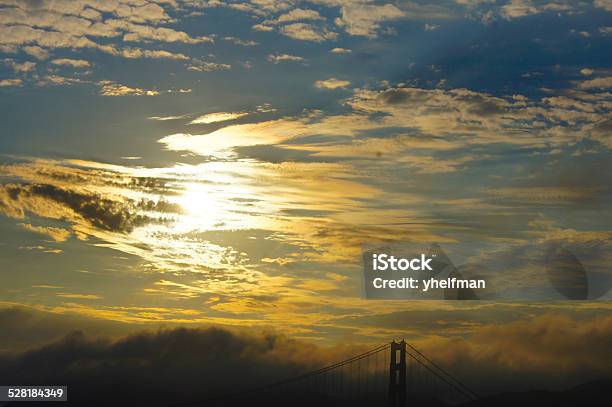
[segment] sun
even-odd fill
[[[177,202],[180,205],[184,212],[180,219],[179,224],[174,226],[180,229],[197,230],[204,231],[217,229],[221,227],[227,222],[231,215],[229,209],[227,199],[227,191],[220,191],[210,184],[196,182],[183,185],[185,186],[184,192],[178,197]]]

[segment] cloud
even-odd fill
[[[178,94],[185,93],[192,93],[193,90],[190,88],[180,88],[176,89],[170,89],[166,91],[169,93],[180,93]]]
[[[0,378],[1,382],[33,383],[41,380],[50,383],[62,383],[69,386],[71,402],[76,404],[101,405],[133,405],[136,401],[150,405],[163,405],[200,399],[266,384],[311,370],[337,359],[360,353],[364,350],[364,346],[346,346],[327,349],[271,331],[231,329],[212,326],[208,327],[144,330],[114,339],[103,336],[90,336],[77,331],[51,343],[12,355],[0,353]],[[60,321],[61,327],[65,329],[68,318],[47,316],[37,318],[45,324],[36,328],[32,323],[34,319],[30,312],[15,308],[0,312],[1,329],[16,329],[23,337],[27,330],[38,335],[58,329],[50,325],[52,320]],[[242,372],[239,385],[230,379],[237,371]],[[105,327],[89,322],[86,326],[99,332]],[[23,326],[12,327],[18,317],[23,318]],[[116,390],[112,392],[103,391],[110,386]],[[206,380],[206,386],[199,385],[202,379]],[[156,388],[154,394],[147,389]],[[12,331],[10,337],[18,336]],[[117,327],[108,325],[116,331]]]
[[[18,224],[25,229],[32,232],[42,234],[51,237],[54,241],[59,242],[64,242],[70,237],[71,233],[70,231],[65,229],[52,227],[40,226],[36,226],[29,224],[23,223]]]
[[[101,2],[94,0],[82,0],[71,2],[60,2],[45,0],[35,3],[16,1],[9,1],[5,2],[9,8],[8,12],[12,15],[24,15],[27,13],[31,14],[30,18],[36,21],[54,21],[58,19],[62,16],[79,19],[85,19],[95,21],[100,20],[102,16],[101,13],[108,13],[112,15],[116,18],[121,18],[127,21],[161,23],[170,20],[170,17],[160,5],[155,3],[135,4],[129,0],[121,0],[106,2]]]
[[[131,59],[149,58],[156,59],[187,60],[190,58],[184,54],[161,49],[148,49],[126,46],[125,43],[134,42],[153,44],[166,43],[198,44],[214,42],[212,36],[201,35],[193,36],[185,32],[162,26],[179,21],[167,14],[167,10],[173,10],[179,17],[183,12],[175,1],[159,2],[135,2],[131,0],[116,0],[106,3],[95,0],[82,0],[71,2],[42,0],[34,2],[6,1],[0,17],[0,46],[3,51],[14,53],[22,51],[40,60],[48,59],[51,51],[57,49],[66,49],[79,50],[87,48],[115,56]],[[27,65],[33,62],[14,62],[27,70]],[[67,66],[69,58],[59,58],[55,61],[65,61],[63,66]],[[77,68],[85,68],[84,62],[79,62],[79,66],[69,65]],[[40,80],[35,82],[41,84],[45,82]],[[61,84],[55,80],[54,85]]]
[[[92,294],[72,293],[57,293],[56,296],[58,297],[70,299],[91,300],[98,300],[102,298],[101,296]]]
[[[169,17],[159,5],[151,3],[141,6],[134,7],[124,4],[114,8],[107,8],[99,2],[91,2],[83,1],[75,2],[75,7],[68,7],[64,2],[60,4],[48,1],[42,1],[38,5],[31,7],[28,3],[16,2],[10,7],[3,9],[0,31],[5,31],[10,36],[3,41],[10,43],[18,44],[32,41],[44,41],[49,48],[65,47],[69,42],[75,45],[104,48],[84,36],[112,38],[124,33],[124,40],[133,41],[152,40],[166,42],[181,42],[188,43],[211,42],[210,37],[192,37],[185,33],[169,28],[146,24],[158,24],[168,21]],[[48,29],[52,38],[63,39],[63,42],[54,43],[45,40],[41,37],[35,38],[33,34],[42,32],[38,28]],[[104,19],[100,18],[101,14],[95,11],[94,8],[106,13],[111,13],[112,17]]]
[[[595,6],[603,9],[607,11],[612,12],[612,0],[595,0],[594,3]]]
[[[467,339],[454,338],[447,340],[439,340],[421,346],[426,354],[435,354],[438,362],[461,377],[472,382],[485,378],[496,387],[503,386],[526,389],[530,386],[566,386],[570,383],[577,383],[610,376],[611,357],[606,350],[609,346],[609,335],[612,328],[612,319],[609,315],[585,320],[575,320],[565,316],[552,314],[505,324],[493,324],[480,328]]]
[[[269,18],[251,27],[254,31],[271,32],[276,30],[280,33],[291,38],[303,41],[320,42],[337,39],[338,34],[328,29],[325,23],[326,19],[320,15],[318,11],[309,9],[295,8],[274,18]]]
[[[3,79],[1,80],[0,81],[0,87],[16,87],[21,86],[23,82],[22,79]]]
[[[99,82],[100,86],[100,95],[105,96],[156,96],[160,94],[160,92],[156,90],[148,90],[140,88],[135,88],[105,80]]]
[[[315,87],[322,89],[332,89],[345,88],[350,85],[350,81],[337,79],[337,78],[332,77],[325,80],[317,80],[315,83]]]
[[[83,330],[95,337],[106,337],[111,338],[121,336],[139,329],[143,329],[142,325],[136,323],[132,326],[116,322],[70,313],[48,312],[29,307],[6,305],[0,306],[0,326],[4,333],[0,343],[0,354],[11,352],[22,352],[48,344],[59,340],[75,330]],[[37,288],[54,291],[63,289],[65,287],[48,284],[40,284],[32,288]]]
[[[52,64],[62,66],[70,66],[70,67],[82,69],[83,68],[87,68],[91,67],[91,63],[88,61],[80,59],[60,58],[59,59],[55,59],[51,61]]]
[[[24,47],[23,48],[24,52],[40,60],[44,60],[50,57],[50,52],[38,46],[26,46]]]
[[[228,151],[235,147],[242,146],[247,146],[278,141],[285,139],[275,133],[267,134],[262,132],[262,126],[245,124],[225,127],[211,133],[203,134],[176,133],[161,138],[158,142],[166,146],[167,149],[177,151],[190,151],[197,154],[206,155],[214,153],[220,154],[224,151]],[[250,133],[248,129],[253,129]]]
[[[36,251],[47,254],[59,254],[63,253],[63,249],[57,249],[40,245],[36,245],[38,246],[21,246],[18,248],[19,250]]]
[[[286,61],[291,61],[295,62],[304,61],[303,57],[287,54],[282,54],[278,53],[280,54],[271,54],[267,56],[268,61],[272,62],[276,64]]]
[[[339,47],[337,47],[330,50],[331,53],[340,54],[348,54],[352,52],[352,50]]]
[[[104,198],[97,194],[81,192],[48,184],[2,184],[0,188],[0,211],[10,217],[23,220],[28,213],[41,217],[58,220],[66,220],[76,224],[84,222],[100,229],[114,232],[127,233],[137,227],[152,222],[158,222],[154,218],[138,213],[137,209],[150,204],[116,200]],[[42,233],[42,229],[23,224],[25,228]],[[59,237],[61,232],[57,231],[52,232]],[[154,209],[156,204],[152,204]]]
[[[200,72],[210,72],[222,70],[228,70],[232,68],[230,64],[212,62],[199,59],[194,59],[191,64],[187,66],[187,70],[191,71]]]
[[[193,37],[184,32],[164,27],[154,27],[135,24],[126,24],[125,27],[127,31],[123,36],[123,41],[136,42],[156,41],[165,42],[176,42],[188,44],[210,43],[214,43],[213,37],[203,36]]]
[[[298,8],[296,8],[287,13],[281,15],[274,21],[277,23],[284,23],[297,21],[304,20],[323,20],[323,18],[318,11]]]
[[[209,255],[204,263],[201,259],[189,259],[180,254],[187,246],[180,249],[169,244],[172,235],[181,232],[173,228],[180,219],[186,220],[185,201],[182,197],[184,186],[183,181],[172,186],[168,183],[178,180],[176,175],[164,175],[153,170],[154,176],[143,175],[127,167],[73,160],[69,162],[53,162],[39,161],[5,166],[1,168],[3,175],[22,180],[20,184],[4,184],[0,186],[0,213],[22,223],[49,224],[68,230],[79,240],[97,239],[99,244],[142,259],[147,266],[160,270],[196,270],[203,267],[209,270],[217,263]],[[211,254],[217,249],[212,245],[185,241],[192,251],[204,247]],[[108,188],[112,188],[113,194],[108,194]],[[31,236],[27,236],[31,240],[35,239]]]
[[[164,58],[180,60],[189,59],[183,54],[170,52],[163,50],[153,50],[125,47],[127,48],[119,48],[110,44],[99,44],[86,37],[84,32],[79,36],[64,32],[54,31],[49,31],[24,25],[4,26],[0,25],[0,33],[3,37],[5,44],[10,45],[34,45],[41,49],[46,48],[72,48],[77,49],[88,48],[95,49],[108,54],[132,59],[137,58]]]
[[[182,119],[187,118],[190,116],[188,115],[171,115],[167,116],[152,116],[147,118],[151,120],[162,121],[178,120]]]
[[[604,119],[596,123],[591,127],[590,131],[594,138],[609,148],[612,148],[612,120],[608,119]]]
[[[118,55],[130,59],[148,58],[155,59],[187,60],[190,58],[181,53],[175,53],[163,50],[152,50],[136,48],[125,48],[117,50],[111,49],[107,51],[113,55]]]
[[[584,76],[591,76],[594,72],[594,70],[589,68],[582,68],[580,71],[580,73]]]
[[[521,18],[548,12],[557,14],[566,13],[564,14],[582,13],[592,5],[584,2],[574,2],[566,0],[549,1],[539,0],[510,0],[497,5],[495,2],[484,0],[456,0],[457,3],[465,6],[471,12],[476,11],[476,15],[485,23],[489,23],[500,17],[509,20]],[[597,7],[597,3],[593,4]]]
[[[96,48],[103,51],[109,51],[115,48],[111,46],[103,46],[96,43],[83,36],[82,37],[76,36],[66,33],[55,31],[47,31],[25,25],[12,25],[8,26],[0,25],[0,32],[3,36],[3,43],[11,45],[27,45],[32,44],[47,48]]]
[[[378,344],[324,347],[265,329],[232,329],[220,326],[164,328],[156,330],[78,317],[73,314],[60,315],[14,307],[0,310],[0,327],[5,332],[0,347],[12,351],[0,355],[0,381],[15,383],[62,383],[70,387],[72,402],[79,404],[86,399],[89,405],[133,405],[136,401],[149,405],[163,405],[195,400],[263,385],[300,374],[359,353]],[[512,307],[515,311],[530,317],[514,322],[499,322],[499,305],[477,309],[413,311],[417,316],[426,318],[421,325],[427,329],[433,324],[443,326],[459,318],[472,330],[467,335],[458,323],[459,330],[443,336],[434,334],[408,341],[438,364],[479,393],[565,387],[611,376],[609,339],[612,334],[612,319],[604,309],[592,316],[566,316],[559,311],[533,317],[534,308]],[[378,341],[385,344],[390,338],[403,335],[401,326],[409,323],[412,312],[405,312],[405,317],[386,319],[386,315],[373,315],[367,324],[383,334]],[[84,328],[85,332],[73,332],[57,338],[72,327]],[[233,378],[237,370],[242,373],[239,388]],[[484,321],[472,322],[475,315],[485,315]],[[291,394],[303,390],[298,385]],[[207,386],[199,385],[204,378]],[[111,387],[117,391],[103,391]]]
[[[502,16],[509,19],[527,16],[532,14],[536,14],[540,12],[538,8],[534,6],[531,0],[511,0],[510,2],[502,7],[501,12]]]
[[[322,42],[328,40],[332,40],[337,38],[337,33],[330,31],[325,28],[306,23],[294,23],[292,24],[286,25],[280,28],[281,33],[289,37],[297,40],[317,42]]]
[[[274,31],[274,27],[269,26],[265,24],[256,24],[252,26],[252,29],[256,31],[266,32],[270,32]]]
[[[334,21],[339,27],[343,27],[348,34],[373,38],[377,36],[381,29],[381,23],[396,20],[405,17],[405,13],[394,5],[390,4],[380,5],[374,5],[362,3],[358,3],[347,6],[341,7],[341,16]]]
[[[234,120],[249,115],[245,112],[214,112],[216,113],[211,113],[200,116],[192,120],[189,124],[207,124],[226,121]]]
[[[254,46],[259,45],[259,43],[255,41],[251,40],[245,40],[235,37],[231,36],[230,36],[223,37],[223,40],[228,41],[234,44],[242,46]]]
[[[252,216],[245,213],[234,215],[233,208],[244,203],[234,203],[222,190],[205,192],[205,198],[193,188],[197,185],[186,183],[189,176],[181,165],[170,174],[163,169],[145,170],[146,175],[136,168],[73,160],[68,162],[37,161],[2,166],[2,175],[23,181],[19,184],[4,184],[0,189],[0,213],[24,223],[37,219],[36,223],[49,222],[61,224],[79,239],[86,240],[92,237],[100,240],[100,244],[142,259],[150,267],[160,271],[168,270],[212,273],[217,267],[225,268],[217,258],[224,251],[224,247],[211,243],[203,243],[199,237],[189,236],[190,230],[204,233],[209,227],[222,228],[235,228],[232,218],[243,221]],[[203,179],[221,169],[197,170],[190,166],[189,172],[203,181],[196,184],[208,187],[216,183]],[[169,243],[179,235],[184,239],[180,248]],[[232,280],[232,270],[225,270],[224,282]],[[210,210],[200,212],[200,204],[211,205]],[[205,249],[206,255],[193,257],[193,253]],[[112,194],[104,193],[109,187],[113,190]],[[225,137],[219,141],[228,142],[232,139]],[[218,203],[213,206],[211,199]],[[183,228],[190,225],[188,230]]]
[[[422,19],[437,19],[453,17],[451,10],[440,6],[432,5],[425,5],[409,2],[394,4],[373,4],[368,1],[317,1],[313,2],[327,8],[339,9],[340,17],[335,20],[336,25],[343,28],[350,35],[365,36],[373,38],[386,30],[385,23],[403,18]],[[296,5],[291,2],[275,2],[275,7],[268,7],[268,2],[252,2],[248,5],[242,5],[234,8],[260,16],[267,16],[267,19],[253,26],[253,30],[266,31],[273,31],[275,26],[302,21],[320,22],[325,23],[326,17],[322,15],[316,10],[297,7],[273,18],[269,16]],[[327,39],[334,39],[338,34],[328,31],[323,27],[315,28],[312,24],[300,23],[299,27],[291,24],[289,28],[281,28],[280,32],[297,39],[320,42]],[[316,37],[312,32],[316,30],[323,31],[325,35]]]
[[[592,133],[592,139],[607,144],[600,136],[605,133],[601,124],[609,108],[604,95],[587,94],[577,90],[567,92],[565,96],[551,96],[535,101],[519,95],[504,98],[465,89],[431,89],[399,87],[379,90],[357,89],[344,103],[352,110],[344,115],[319,115],[315,113],[301,117],[236,126],[229,126],[206,135],[190,135],[180,134],[169,136],[161,141],[172,149],[199,152],[225,148],[263,144],[287,143],[292,139],[300,140],[315,135],[337,141],[333,143],[300,144],[297,140],[286,147],[307,152],[308,159],[340,159],[384,157],[418,166],[420,173],[454,171],[472,161],[470,154],[448,158],[438,156],[407,154],[406,148],[415,151],[460,151],[470,146],[512,145],[533,148],[549,148],[553,146],[570,146]],[[317,82],[315,86],[325,89],[334,89],[349,86],[351,82],[334,78]],[[384,137],[365,137],[364,134],[388,134]],[[397,153],[404,151],[405,162]]]
[[[57,75],[46,75],[38,80],[36,83],[37,86],[45,86],[52,85],[50,86],[59,85],[67,85],[83,83],[89,82],[83,80],[79,78],[74,78]]]
[[[3,63],[8,66],[16,73],[27,73],[33,71],[36,67],[36,63],[30,61],[26,61],[21,63],[15,61],[15,60],[8,58],[7,58],[3,60]]]
[[[464,89],[438,90],[428,90],[412,88],[399,88],[373,93],[367,91],[359,92],[360,96],[350,103],[356,109],[373,112],[375,111],[389,113],[397,119],[396,123],[411,123],[422,131],[431,134],[471,134],[470,143],[484,143],[501,142],[536,146],[545,143],[565,144],[577,140],[577,135],[568,128],[581,129],[588,123],[599,120],[607,109],[604,97],[593,95],[588,96],[578,92],[573,93],[573,103],[578,105],[583,102],[593,111],[578,110],[568,106],[545,106],[552,100],[530,101],[497,97]],[[546,116],[548,121],[546,126],[540,126],[538,119],[542,114]],[[597,82],[593,84],[587,82],[587,86],[579,83],[579,87],[602,86],[606,83]],[[433,106],[454,106],[454,109],[436,108]],[[455,140],[460,143],[460,138]]]
[[[612,88],[612,76],[608,76],[606,77],[600,77],[589,80],[583,81],[578,84],[579,89],[607,89]]]

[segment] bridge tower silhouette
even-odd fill
[[[390,351],[389,380],[389,392],[388,397],[389,407],[397,407],[406,405],[406,344],[405,340],[403,340],[397,344],[395,341],[391,342]]]
[[[386,404],[390,407],[404,407],[408,405],[428,406],[445,404],[450,406],[469,401],[478,402],[480,396],[455,377],[408,342],[404,340],[397,342],[393,340],[350,358],[268,384],[263,383],[257,387],[241,388],[236,387],[221,389],[217,394],[204,399],[198,399],[173,405],[173,407],[202,406],[242,406],[246,403],[266,402],[271,406],[335,405],[339,406],[378,406]]]

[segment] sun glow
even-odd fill
[[[265,221],[266,217],[262,207],[258,189],[247,181],[241,174],[245,171],[256,173],[257,169],[250,167],[246,164],[208,163],[198,167],[198,171],[194,173],[181,185],[183,192],[177,197],[176,202],[184,211],[173,228],[180,232],[188,231],[237,230],[261,227]]]
[[[181,207],[187,212],[188,216],[193,217],[205,215],[209,218],[218,219],[218,214],[222,211],[220,198],[210,187],[200,184],[193,183],[185,185],[186,189],[179,200]]]

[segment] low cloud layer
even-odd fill
[[[562,388],[575,384],[592,380],[612,377],[612,356],[609,351],[612,346],[612,317],[608,315],[582,320],[576,320],[560,314],[547,314],[535,318],[503,324],[492,324],[481,327],[471,335],[463,338],[437,339],[421,345],[425,353],[430,355],[457,375],[472,383],[484,383],[492,389],[500,391],[512,388],[525,390],[545,387]]]
[[[75,332],[45,345],[34,347],[22,353],[6,352],[0,356],[0,380],[5,383],[34,384],[68,384],[73,403],[85,397],[101,404],[127,405],[137,399],[155,405],[208,397],[224,393],[233,386],[233,391],[288,378],[358,353],[373,346],[359,345],[328,348],[293,339],[281,334],[254,329],[240,330],[217,327],[180,328],[135,332],[117,339],[103,339],[99,327],[96,334]],[[565,388],[585,381],[611,377],[610,340],[612,336],[612,318],[605,316],[576,320],[560,314],[549,314],[534,319],[505,324],[492,323],[479,328],[470,336],[445,338],[433,337],[413,343],[432,359],[473,388],[482,393],[531,388]],[[0,323],[4,332],[18,327],[17,313],[26,321],[31,320],[30,311],[14,310],[0,312]],[[48,324],[37,328],[39,336],[47,330],[56,328]],[[90,323],[88,330],[93,331],[97,324]],[[56,322],[67,317],[53,317]]]
[[[114,340],[75,331],[58,340],[20,353],[8,352],[0,353],[0,382],[5,383],[69,385],[70,402],[77,406],[86,401],[88,405],[131,405],[136,402],[152,405],[162,405],[205,398],[269,383],[320,367],[330,360],[343,359],[362,350],[358,347],[341,347],[325,349],[278,334],[260,330],[242,331],[216,327],[194,329],[182,328],[142,331]],[[19,320],[32,321],[31,312],[15,309],[0,311],[0,322],[3,331],[15,329],[22,330]],[[59,328],[49,324],[43,324],[38,327],[31,327],[30,332],[35,340]],[[65,317],[39,317],[39,322],[62,321]],[[3,344],[10,340],[10,335],[2,340]],[[90,323],[89,331],[97,325]]]

